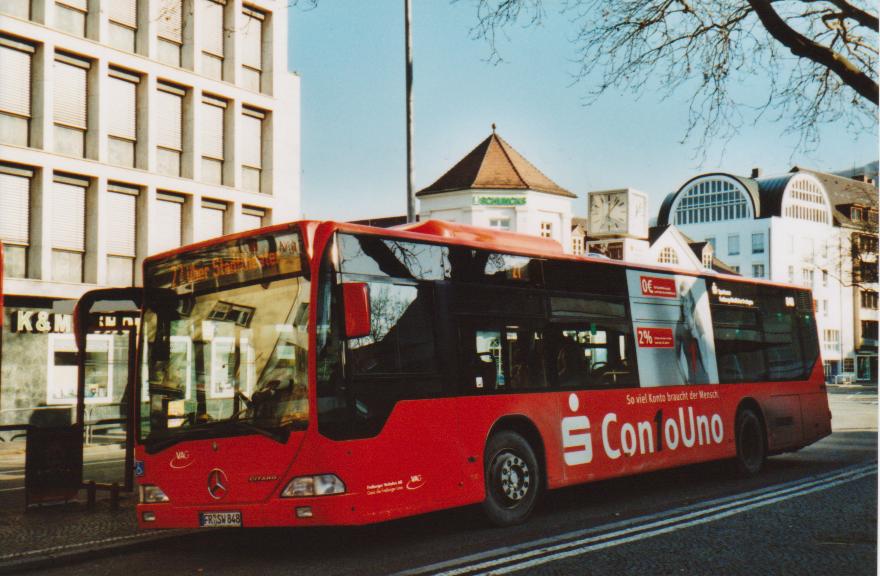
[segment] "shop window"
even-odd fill
[[[74,336],[65,334],[49,334],[48,359],[50,368],[47,386],[47,404],[76,404],[78,371],[77,364],[77,353]],[[87,346],[85,396],[85,403],[110,403],[113,397],[113,340],[111,335],[89,335]]]

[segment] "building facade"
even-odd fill
[[[76,379],[71,317],[72,301],[93,287],[140,284],[142,260],[148,255],[207,238],[296,218],[300,214],[299,78],[287,71],[287,2],[273,0],[0,0],[0,239],[4,244],[6,297],[0,387],[0,422],[21,421],[34,407],[71,404]],[[114,380],[113,364],[123,355],[118,341],[109,334],[98,350],[87,393],[89,404],[118,404],[124,385]]]
[[[435,182],[415,194],[420,202],[419,218],[423,221],[434,219],[533,235],[553,239],[561,243],[567,253],[572,251],[571,200],[577,196],[557,185],[496,134],[493,127],[493,133]]]
[[[810,287],[813,291],[817,322],[826,377],[830,380],[839,374],[852,375],[858,381],[877,382],[877,187],[865,178],[853,178],[796,168],[789,173],[775,177],[745,177],[724,173],[710,173],[694,177],[665,199],[658,216],[658,227],[675,226],[688,236],[712,244],[715,254],[742,275]]]

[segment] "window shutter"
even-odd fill
[[[263,218],[265,214],[264,210],[256,208],[243,207],[241,218],[242,230],[249,230],[259,228],[263,226]]]
[[[220,101],[213,99],[205,99],[202,106],[203,116],[201,121],[202,131],[202,144],[203,156],[220,160],[224,159],[224,116],[225,106],[219,106]]]
[[[161,194],[157,194],[156,213],[158,224],[158,228],[162,233],[157,236],[157,251],[161,252],[182,246],[182,218],[183,200],[177,197]]]
[[[162,38],[169,40],[178,44],[182,44],[182,0],[161,0],[159,4],[158,27],[157,35]]]
[[[57,60],[54,64],[55,81],[54,104],[54,122],[82,129],[87,129],[87,63],[82,67]]]
[[[242,59],[242,64],[258,70],[262,69],[262,35],[263,20],[264,16],[260,13],[252,10],[245,10],[244,15],[244,25],[241,31],[241,36],[243,44]]]
[[[61,249],[84,252],[85,246],[85,202],[86,190],[84,186],[55,181],[53,185],[52,214],[52,247]]]
[[[30,117],[31,111],[31,53],[13,48],[5,45],[0,45],[0,68],[3,74],[3,80],[0,84],[0,110],[21,116]]]
[[[106,200],[107,230],[107,251],[110,255],[134,257],[136,253],[135,246],[136,206],[137,196],[130,193],[108,192]]]
[[[137,0],[114,0],[105,4],[107,7],[109,19],[117,23],[133,28],[137,28]]]
[[[109,102],[113,102],[109,109],[109,118],[108,133],[112,136],[128,139],[132,141],[136,139],[136,83],[111,74],[108,80]]]
[[[246,110],[242,117],[241,125],[243,146],[241,150],[242,158],[242,164],[251,167],[258,168],[262,168],[262,119],[250,114]]]
[[[224,52],[224,5],[212,0],[200,0],[202,4],[202,45],[204,51],[223,58]]]
[[[182,104],[183,96],[174,88],[168,87],[171,91],[160,88],[157,94],[157,108],[159,115],[157,125],[157,133],[156,140],[158,146],[176,150],[182,150]]]
[[[222,236],[224,232],[224,225],[225,206],[221,204],[203,202],[201,214],[201,231],[203,238],[212,238]]]
[[[29,204],[31,179],[27,177],[0,172],[0,239],[6,242],[29,244]]]

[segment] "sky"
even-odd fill
[[[492,64],[486,42],[471,37],[475,16],[472,0],[412,0],[414,83],[414,178],[416,191],[431,184],[489,135],[495,122],[498,134],[556,183],[580,196],[572,202],[574,216],[585,216],[588,191],[629,187],[649,193],[653,215],[666,195],[698,173],[720,170],[748,176],[753,167],[760,167],[765,175],[787,172],[794,164],[821,170],[846,170],[878,158],[877,130],[855,136],[842,126],[825,126],[817,149],[809,153],[794,153],[797,137],[783,135],[785,124],[769,123],[747,128],[729,142],[716,142],[705,156],[699,153],[696,140],[681,144],[687,119],[686,92],[663,100],[650,88],[638,95],[620,91],[607,93],[596,103],[585,107],[583,98],[591,82],[572,83],[577,68],[571,39],[575,29],[566,19],[550,10],[541,27],[514,27],[500,45],[504,63]],[[404,22],[403,0],[321,0],[315,9],[296,6],[290,9],[289,67],[301,77],[302,212],[305,218],[346,220],[406,214],[406,164]],[[752,79],[755,89],[760,91],[761,79]]]

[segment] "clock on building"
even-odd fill
[[[609,236],[624,236],[647,237],[647,196],[630,188],[610,191],[591,192],[589,196],[589,235],[594,237]]]

